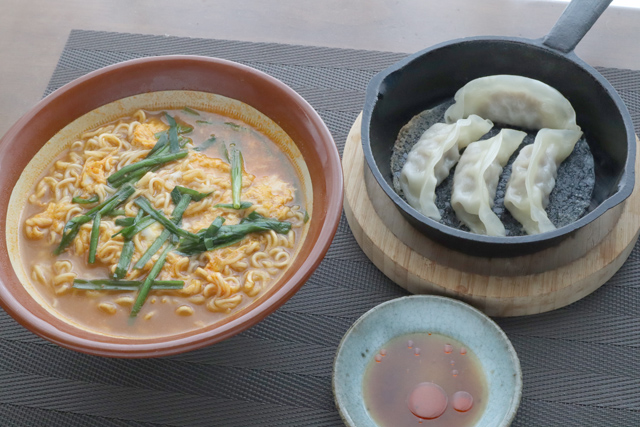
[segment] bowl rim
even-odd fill
[[[13,142],[19,131],[43,110],[62,96],[90,82],[107,76],[114,71],[134,67],[143,64],[164,64],[168,62],[188,62],[192,65],[211,64],[248,73],[285,94],[303,111],[317,134],[315,140],[322,149],[317,151],[323,154],[323,168],[326,172],[323,178],[327,196],[325,204],[314,208],[323,212],[325,219],[319,226],[318,237],[307,256],[296,270],[269,298],[249,306],[234,319],[217,327],[208,326],[187,332],[187,336],[177,338],[173,335],[156,338],[150,343],[148,339],[134,338],[108,337],[108,342],[85,338],[79,335],[91,332],[64,321],[78,335],[60,330],[28,310],[6,286],[4,275],[0,276],[0,306],[24,327],[39,336],[66,348],[88,354],[111,357],[132,358],[157,357],[177,354],[197,349],[221,341],[247,329],[261,321],[287,301],[306,281],[320,264],[329,248],[338,227],[342,209],[343,179],[340,156],[332,136],[325,123],[312,106],[300,95],[280,80],[254,68],[235,62],[223,59],[193,55],[166,55],[140,58],[116,63],[88,73],[64,85],[39,101],[14,124],[0,140],[0,148]],[[7,241],[0,243],[0,252],[8,253]],[[127,96],[148,92],[142,89],[136,93],[132,93]],[[14,271],[12,266],[7,268]]]
[[[375,75],[367,86],[361,131],[361,142],[367,164],[377,183],[400,210],[417,222],[453,238],[480,244],[521,246],[562,238],[592,222],[628,198],[633,191],[635,183],[635,171],[636,139],[631,116],[626,106],[613,86],[595,69],[582,60],[573,52],[563,54],[543,44],[541,39],[531,39],[515,37],[491,36],[479,36],[456,39],[437,44],[403,58]],[[436,50],[456,45],[493,41],[518,44],[528,48],[541,50],[575,64],[593,77],[615,104],[624,123],[627,139],[627,154],[623,172],[616,192],[604,200],[593,210],[576,221],[551,231],[534,235],[514,236],[487,236],[453,228],[427,217],[411,206],[388,184],[377,166],[370,144],[370,127],[373,111],[376,107],[380,90],[386,79],[399,72],[405,67]]]
[[[343,336],[338,346],[334,359],[332,373],[332,390],[334,397],[334,402],[345,425],[349,427],[360,427],[352,419],[348,411],[348,407],[345,407],[340,399],[337,390],[339,386],[336,373],[340,358],[349,339],[359,325],[367,318],[375,314],[386,306],[398,304],[407,299],[422,301],[423,304],[431,304],[438,301],[458,307],[484,319],[489,328],[492,328],[496,332],[501,341],[505,344],[511,360],[515,369],[515,389],[508,410],[497,427],[506,427],[511,424],[517,413],[521,400],[523,388],[523,382],[521,365],[516,351],[506,333],[499,327],[495,321],[478,309],[466,303],[456,299],[448,297],[436,295],[409,295],[403,297],[395,298],[377,305],[367,311],[354,322]]]

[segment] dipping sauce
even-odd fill
[[[485,375],[476,356],[460,342],[439,334],[420,333],[404,335],[394,338],[372,355],[364,376],[363,391],[365,405],[374,420],[382,427],[394,427],[415,426],[419,424],[435,427],[465,427],[472,426],[478,421],[486,406],[488,392]]]

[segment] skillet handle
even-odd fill
[[[574,50],[577,45],[612,1],[613,0],[572,0],[567,7],[548,35],[544,37],[543,44],[551,48],[564,53],[568,53]]]

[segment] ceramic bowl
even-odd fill
[[[92,72],[64,86],[41,101],[19,120],[0,141],[0,188],[5,189],[0,194],[0,305],[15,319],[32,332],[62,346],[85,353],[115,357],[150,357],[170,355],[199,348],[222,340],[238,333],[259,322],[290,298],[302,285],[322,260],[336,231],[341,212],[343,184],[339,154],[329,131],[314,109],[293,90],[278,80],[247,66],[220,59],[191,56],[167,56],[146,58],[121,63]],[[6,225],[12,213],[8,209],[11,192],[25,167],[47,141],[68,124],[97,108],[135,95],[175,90],[204,92],[238,100],[254,108],[279,125],[295,142],[308,168],[313,192],[313,214],[304,244],[285,275],[256,301],[244,309],[230,315],[218,323],[186,333],[151,339],[135,339],[102,335],[75,326],[50,313],[34,300],[20,281],[10,262]]]
[[[333,389],[336,405],[346,425],[350,427],[378,427],[366,409],[363,399],[363,376],[372,356],[392,338],[409,333],[430,332],[448,336],[462,343],[476,355],[486,376],[489,391],[486,409],[474,427],[505,427],[510,425],[514,418],[520,402],[522,390],[522,375],[517,354],[504,332],[488,317],[476,309],[462,302],[445,297],[420,295],[395,299],[376,306],[357,320],[344,336],[338,348],[334,363],[333,378]],[[362,357],[364,353],[371,357]]]

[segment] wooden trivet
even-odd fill
[[[423,236],[407,222],[384,192],[378,187],[380,194],[375,194],[375,207],[365,186],[365,163],[361,143],[361,116],[359,116],[350,130],[344,149],[343,168],[345,183],[344,207],[347,219],[358,243],[368,257],[386,276],[411,293],[436,294],[449,296],[468,302],[492,316],[516,316],[545,312],[562,307],[578,300],[593,292],[613,276],[628,257],[638,238],[640,227],[640,173],[636,173],[635,192],[623,203],[621,217],[611,232],[581,258],[567,264],[546,271],[523,275],[517,273],[520,264],[523,271],[528,271],[531,265],[540,265],[540,253],[514,259],[471,257],[445,248]],[[495,266],[505,265],[505,274],[479,274],[454,266],[469,264],[470,259],[477,265],[493,265],[491,271],[496,271]],[[447,262],[439,262],[423,254],[447,252]],[[413,236],[411,247],[396,236]],[[636,156],[636,171],[640,171],[640,156]],[[383,212],[384,219],[377,212]],[[386,224],[392,224],[393,230]]]

